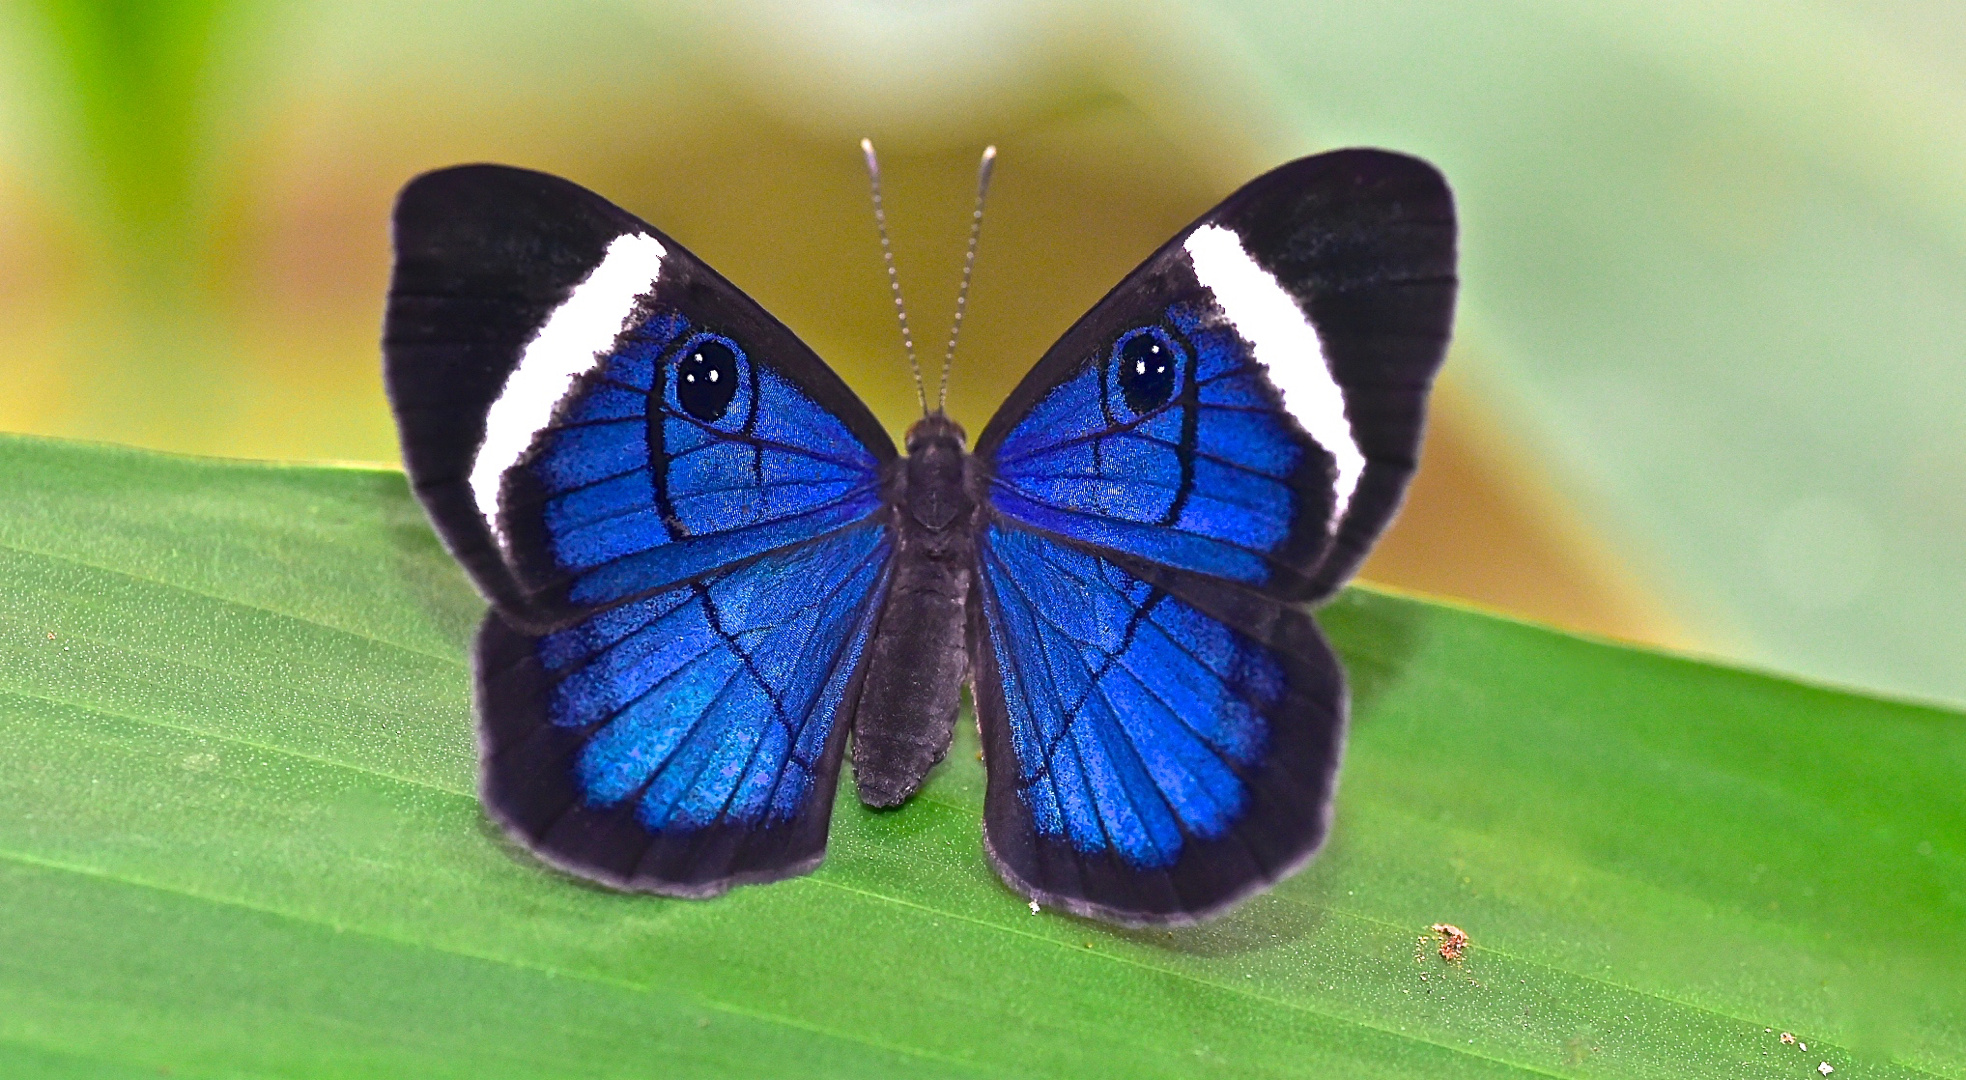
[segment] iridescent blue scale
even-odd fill
[[[1292,435],[1276,394],[1232,327],[1211,323],[1190,304],[1174,304],[1161,313],[1185,371],[1166,403],[1143,415],[1130,415],[1123,396],[1114,392],[1113,361],[1095,362],[1050,391],[1006,437],[998,452],[994,501],[1004,511],[1062,536],[1138,554],[1169,565],[1259,585],[1270,581],[1273,557],[1289,538],[1292,524],[1302,516],[1329,516],[1329,505],[1299,505],[1320,492],[1300,493],[1292,482],[1306,455],[1320,452]]]
[[[789,820],[806,798],[869,629],[888,555],[882,530],[862,526],[622,605],[539,641],[540,656],[548,671],[559,677],[548,711],[552,724],[593,730],[574,767],[591,801],[603,806],[634,798],[639,818],[652,830],[701,827],[720,819],[755,824]],[[787,594],[781,583],[804,578],[822,584],[811,593]]]
[[[1004,693],[1020,783],[1040,835],[1065,838],[1085,852],[1113,851],[1133,867],[1172,866],[1188,836],[1211,840],[1228,830],[1250,795],[1237,773],[1255,763],[1268,743],[1266,712],[1282,691],[1283,673],[1262,648],[1107,561],[1015,528],[995,525],[988,533],[983,564],[993,648],[1003,657]]]

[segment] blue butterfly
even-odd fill
[[[987,766],[985,849],[1002,879],[1035,902],[1126,925],[1184,923],[1210,916],[1293,872],[1325,839],[1348,709],[1343,670],[1307,610],[1345,582],[1394,513],[1416,464],[1428,391],[1448,341],[1456,289],[1454,208],[1444,180],[1425,162],[1386,152],[1351,149],[1293,161],[1250,182],[1151,255],[1047,351],[974,442],[938,408],[908,430],[904,457],[868,408],[784,325],[666,235],[579,186],[545,174],[482,164],[427,173],[404,188],[394,214],[396,259],[385,324],[385,371],[410,479],[440,535],[492,604],[474,645],[483,799],[489,813],[548,863],[617,888],[699,898],[811,871],[822,861],[838,775],[850,741],[859,798],[877,808],[903,803],[948,750],[963,684],[971,685]]]

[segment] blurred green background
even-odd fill
[[[1955,2],[1392,3],[1208,0],[1114,3],[429,2],[16,0],[0,7],[0,428],[232,456],[393,460],[395,449],[376,358],[391,196],[418,170],[488,159],[561,172],[652,220],[753,294],[822,352],[897,430],[912,412],[854,143],[871,134],[883,150],[897,254],[923,339],[936,340],[954,292],[976,151],[994,141],[1002,153],[951,407],[974,431],[1051,339],[1150,249],[1246,178],[1296,154],[1360,143],[1429,157],[1455,185],[1464,221],[1463,307],[1421,482],[1366,576],[1618,636],[1701,649],[1821,679],[1966,702],[1966,96],[1966,21]]]

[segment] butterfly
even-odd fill
[[[619,889],[697,898],[812,871],[821,861],[849,743],[859,799],[875,808],[902,804],[949,750],[963,686],[970,686],[987,770],[983,846],[1002,880],[1035,903],[1125,925],[1169,925],[1207,918],[1294,872],[1326,837],[1349,708],[1342,667],[1308,611],[1346,582],[1397,509],[1416,464],[1429,388],[1447,347],[1457,286],[1455,213],[1445,180],[1426,162],[1386,151],[1345,150],[1295,160],[1249,182],[1149,256],[1046,351],[974,441],[937,407],[907,430],[904,455],[863,401],[781,322],[665,234],[570,181],[521,169],[479,164],[430,172],[406,185],[394,210],[395,261],[384,328],[385,374],[409,477],[437,532],[490,603],[473,647],[482,801],[488,813],[548,864]]]

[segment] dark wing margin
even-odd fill
[[[440,536],[499,610],[521,625],[541,630],[629,593],[625,581],[656,587],[727,561],[820,534],[870,511],[880,465],[896,456],[891,439],[863,403],[794,334],[675,241],[593,193],[558,177],[504,166],[472,165],[426,173],[404,187],[392,218],[396,255],[383,334],[385,383],[398,422],[406,469]],[[747,382],[727,423],[703,423],[681,413],[672,381],[679,352],[707,340],[729,345]],[[740,494],[754,505],[730,508],[729,464],[718,457],[751,462],[758,492]],[[642,474],[662,481],[683,453],[721,442],[658,494]],[[719,515],[753,535],[725,544],[703,542]],[[580,596],[576,580],[598,572],[621,580],[591,582]],[[684,445],[660,446],[665,429],[688,437]]]
[[[1344,583],[1396,511],[1417,461],[1428,392],[1449,340],[1456,288],[1456,227],[1451,194],[1437,170],[1416,158],[1375,150],[1345,150],[1293,161],[1249,183],[1149,257],[1053,345],[984,429],[975,449],[991,475],[990,499],[1002,513],[1044,530],[1167,565],[1239,581],[1282,600],[1322,600]],[[1171,362],[1162,381],[1126,384],[1143,333],[1164,345]]]
[[[1346,694],[1342,668],[1305,609],[1205,577],[1099,551],[1000,523],[989,528],[970,608],[976,703],[988,772],[985,817],[986,850],[1005,882],[1041,904],[1124,925],[1182,925],[1208,918],[1290,874],[1313,855],[1327,834],[1345,727]]]

